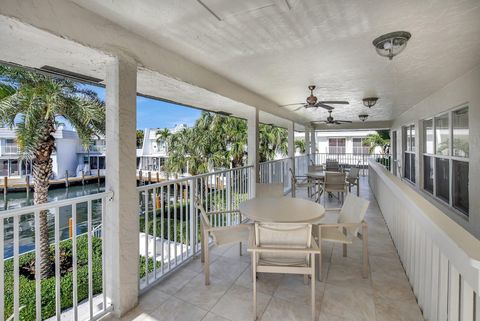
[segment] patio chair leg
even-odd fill
[[[316,255],[317,265],[317,273],[318,281],[322,282],[322,260],[321,241],[321,227],[322,226],[318,225],[318,245],[320,249],[320,254]]]
[[[364,223],[363,226],[363,251],[363,278],[367,278],[368,276],[368,227],[366,223]]]
[[[240,242],[239,245],[239,255],[242,256],[243,256],[242,251],[242,242]]]
[[[204,249],[204,257],[205,261],[204,265],[205,283],[206,287],[207,286],[210,284],[209,275],[210,271],[209,270],[209,255],[208,250],[209,252],[208,245],[208,233],[205,233],[204,238],[204,244],[207,244]]]
[[[203,226],[201,226],[200,231],[200,235],[201,251],[200,255],[201,261],[203,264],[205,261],[205,248],[204,237]]]
[[[343,257],[347,257],[347,244],[342,244],[343,246]]]
[[[311,303],[312,321],[315,321],[316,313],[316,301],[315,288],[316,284],[315,271],[315,258],[312,258],[311,262],[311,274],[312,272],[311,279]],[[312,255],[315,256],[315,254]]]
[[[359,178],[357,181],[357,195],[359,198],[360,185]]]

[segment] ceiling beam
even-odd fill
[[[317,131],[326,131],[349,130],[371,130],[386,129],[390,129],[393,121],[371,121],[369,122],[356,122],[344,124],[337,125],[317,124],[313,125],[313,128]]]

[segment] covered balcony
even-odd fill
[[[310,284],[315,284],[315,320],[327,321],[346,320],[443,320],[480,321],[480,167],[480,56],[480,7],[477,2],[360,1],[350,2],[301,0],[189,1],[123,1],[105,2],[93,0],[3,0],[0,9],[0,62],[106,87],[105,192],[44,204],[0,212],[0,320],[254,320],[251,245],[243,243],[240,257],[238,244],[217,246],[212,238],[202,239],[203,224],[198,199],[210,213],[212,227],[234,227],[242,222],[242,204],[259,197],[256,184],[281,184],[283,198],[306,200],[327,211],[320,224],[336,223],[335,207],[342,207],[341,196],[325,189],[321,194],[310,166],[321,166],[329,172],[328,163],[334,161],[340,174],[358,168],[359,181],[350,193],[370,202],[365,217],[369,237],[349,245],[346,257],[342,245],[320,242],[322,280],[294,275],[257,273],[257,316],[259,320],[311,320]],[[172,102],[247,120],[247,165],[138,187],[136,177],[136,95]],[[353,131],[363,129],[390,131],[389,153],[365,155],[361,139],[353,154],[346,153],[345,141],[335,140],[323,154],[316,141],[319,131]],[[259,127],[263,122],[288,130],[288,157],[266,162],[260,162]],[[48,215],[50,250],[55,266],[48,281],[40,277],[40,223],[43,215]],[[392,40],[391,47],[374,48],[373,39],[396,30],[410,32],[409,44]],[[294,132],[301,132],[307,148],[303,155],[295,155]],[[210,285],[205,285],[202,249],[210,254]],[[308,187],[300,186],[298,179],[307,177]],[[27,256],[34,266],[25,266]],[[293,219],[303,213],[292,211]]]

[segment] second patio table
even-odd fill
[[[304,199],[287,197],[282,197],[280,198],[254,198],[241,203],[239,209],[242,215],[254,221],[267,222],[290,223],[312,223],[316,222],[324,216],[325,210],[321,204]]]

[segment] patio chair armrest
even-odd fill
[[[223,226],[219,227],[215,227],[205,228],[204,231],[207,232],[211,232],[222,231],[232,229],[249,229],[249,226],[242,224],[235,224],[237,225]]]
[[[308,254],[319,254],[321,250],[317,247],[303,248],[281,248],[283,247],[270,248],[253,246],[248,248],[249,253],[250,252],[259,253],[287,253]]]
[[[363,222],[360,222],[362,223],[344,223],[326,224],[318,224],[319,227],[322,228],[341,227],[361,227],[365,224],[367,223]]]

